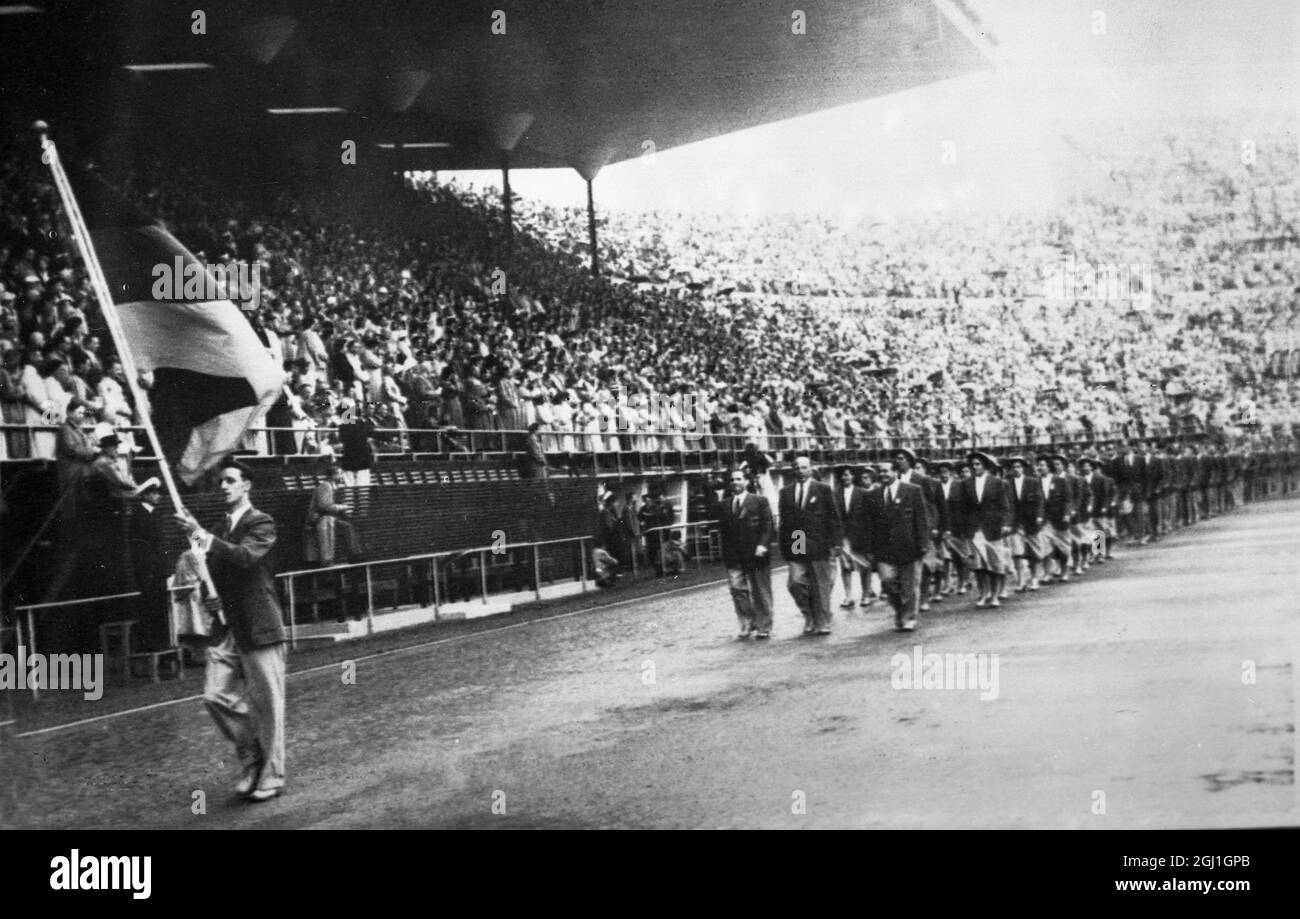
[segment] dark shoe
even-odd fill
[[[814,634],[820,636],[827,635],[831,635],[831,629],[827,628],[823,628],[815,630]]]

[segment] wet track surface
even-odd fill
[[[337,668],[300,674],[289,681],[289,787],[281,799],[255,806],[234,798],[231,753],[197,700],[20,739],[11,752],[20,826],[225,828],[478,827],[1192,827],[1300,824],[1295,781],[1296,651],[1300,620],[1300,501],[1274,501],[1199,524],[1150,547],[1120,549],[1121,557],[1074,582],[1008,601],[1000,610],[977,610],[966,597],[938,604],[914,634],[896,634],[885,606],[836,614],[833,636],[806,639],[780,570],[774,576],[777,627],[770,643],[737,642],[729,594],[721,584],[395,652],[356,663],[356,685],[345,685]],[[982,701],[978,689],[894,689],[894,654],[913,655],[916,644],[925,652],[998,655],[998,697]],[[206,815],[192,814],[193,793],[206,793]]]

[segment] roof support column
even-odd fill
[[[492,144],[500,153],[502,176],[502,198],[504,221],[505,255],[508,263],[513,256],[513,208],[509,174],[511,154],[534,120],[534,116],[527,113],[510,113],[493,117],[488,126],[489,138]]]
[[[512,256],[513,252],[513,226],[512,197],[509,174],[510,160],[510,154],[509,150],[502,150],[502,195],[504,219],[505,239],[506,252],[508,261]]]
[[[593,276],[599,276],[599,257],[594,202],[593,178],[586,179],[587,193],[588,229],[589,242],[591,257],[591,272]]]
[[[573,166],[585,181],[587,186],[588,226],[588,239],[591,256],[591,271],[593,276],[598,276],[600,270],[595,215],[593,182],[596,176],[611,157],[614,148],[607,146],[599,146],[580,151],[570,160]]]

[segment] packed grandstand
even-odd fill
[[[261,301],[246,313],[271,354],[290,372],[282,397],[261,422],[244,446],[258,453],[327,453],[337,451],[339,422],[368,413],[380,429],[523,430],[538,421],[544,450],[682,449],[724,439],[765,449],[879,445],[962,446],[1195,433],[1272,437],[1296,416],[1297,176],[1294,138],[1277,123],[1251,126],[1258,145],[1242,156],[1243,127],[1206,116],[1149,137],[1130,123],[1091,126],[1069,149],[1105,182],[1052,213],[919,215],[847,223],[801,215],[741,216],[613,213],[600,218],[601,277],[590,276],[585,225],[578,212],[515,201],[513,243],[507,252],[499,198],[428,178],[407,176],[403,221],[322,219],[315,202],[291,195],[232,201],[229,188],[175,161],[106,177],[208,263],[247,261],[260,270]],[[0,165],[0,343],[5,459],[54,459],[54,434],[74,397],[87,406],[86,423],[139,424],[85,274],[68,245],[57,196],[28,136],[6,145]],[[1091,284],[1109,266],[1140,266],[1125,289]],[[690,396],[694,415],[649,410],[661,394]],[[390,447],[410,446],[395,432]]]

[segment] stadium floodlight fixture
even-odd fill
[[[137,73],[183,71],[206,70],[213,69],[213,65],[205,62],[173,62],[169,63],[131,64],[124,65],[124,69]]]
[[[30,4],[4,4],[0,6],[0,15],[9,15],[32,14],[44,12],[40,8]]]
[[[318,106],[314,107],[298,107],[268,108],[267,112],[274,115],[298,115],[321,114],[331,114],[346,113],[346,109],[340,107],[326,106]]]

